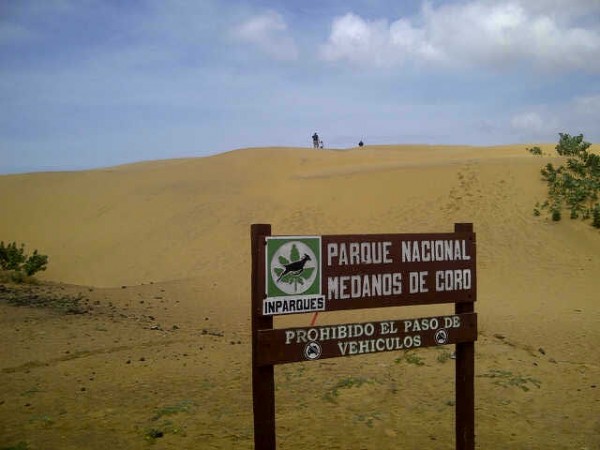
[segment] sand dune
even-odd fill
[[[290,148],[245,149],[205,158],[147,162],[91,171],[0,176],[0,240],[24,242],[50,256],[50,266],[41,279],[92,287],[87,296],[104,304],[109,300],[144,330],[139,339],[153,341],[147,309],[151,303],[169,325],[177,324],[181,342],[164,347],[193,355],[205,316],[233,342],[242,341],[243,346],[215,343],[208,359],[197,357],[194,368],[182,370],[188,376],[201,373],[212,380],[210,401],[220,401],[219,414],[233,414],[232,428],[243,426],[235,442],[207,415],[201,432],[188,422],[188,439],[164,448],[184,448],[190,442],[207,442],[206,448],[248,448],[251,444],[251,412],[249,400],[249,352],[250,223],[271,223],[275,234],[317,234],[435,232],[452,231],[455,222],[473,222],[478,242],[479,317],[478,372],[481,376],[500,369],[542,381],[528,392],[497,384],[490,377],[478,377],[477,428],[479,448],[600,448],[600,397],[597,389],[600,355],[600,234],[589,225],[567,220],[556,224],[531,214],[535,202],[544,199],[545,187],[539,177],[539,168],[557,157],[534,157],[522,145],[496,147],[380,146],[340,151]],[[437,420],[436,382],[447,397],[452,392],[452,379],[435,372],[435,357],[429,368],[403,368],[402,376],[417,378],[426,398],[422,404],[415,393],[406,394],[405,401],[414,406],[394,412],[385,395],[372,393],[378,383],[392,383],[376,367],[388,374],[399,368],[393,357],[377,355],[306,370],[312,378],[336,378],[352,370],[379,381],[351,392],[335,413],[356,418],[354,425],[336,429],[337,420],[327,421],[332,405],[314,406],[325,422],[317,427],[329,448],[388,448],[399,437],[415,443],[405,448],[453,448],[450,440],[430,439],[425,420]],[[56,361],[59,343],[27,349],[9,329],[2,337],[23,350],[19,354],[2,351],[3,369],[21,367],[39,347],[38,359]],[[311,417],[309,411],[281,412],[283,448],[319,448],[308,436],[294,435],[295,422]],[[29,426],[10,430],[10,436],[34,443],[54,432]],[[163,379],[172,379],[181,391],[186,383],[165,355],[163,365],[152,370]],[[290,367],[279,371],[290,393],[296,392],[288,380],[297,378],[301,390],[309,383]],[[115,333],[135,342],[127,321],[116,316]],[[141,432],[115,431],[128,445],[115,448],[134,448]],[[366,313],[359,311],[321,318],[330,322],[366,317]],[[88,427],[98,427],[97,449],[108,443],[94,417],[87,417]],[[8,383],[15,383],[14,372],[3,370],[3,395],[9,399]],[[164,290],[178,303],[149,302]],[[107,339],[98,339],[98,359],[107,358]],[[377,317],[420,312],[374,310]],[[279,324],[306,322],[304,315],[279,320]],[[242,403],[228,401],[229,391],[241,393]],[[148,386],[159,386],[158,380],[138,374]],[[399,422],[408,423],[426,436],[412,434]],[[452,424],[439,425],[445,436],[452,436]],[[10,414],[6,401],[0,408],[0,420]],[[372,415],[359,421],[361,403]],[[280,393],[283,402],[293,402],[292,394]],[[79,448],[73,439],[68,446],[51,448]],[[222,376],[226,386],[213,380]],[[544,145],[548,154],[554,145]]]
[[[536,174],[542,160],[528,156],[520,147],[479,148],[443,147],[377,147],[364,150],[314,152],[301,149],[264,149],[242,150],[209,158],[142,163],[95,171],[4,176],[0,178],[0,200],[6,218],[0,226],[0,235],[6,239],[26,242],[50,255],[52,259],[46,278],[72,283],[109,286],[194,277],[218,265],[218,261],[235,261],[247,253],[248,226],[254,222],[272,222],[275,232],[288,233],[370,232],[411,230],[420,231],[447,229],[454,221],[482,219],[476,225],[478,233],[491,221],[500,220],[509,224],[513,218],[527,221],[539,231],[537,223],[530,215],[533,200],[543,197],[543,189]],[[508,211],[504,208],[518,191],[523,203]]]

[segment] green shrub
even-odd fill
[[[536,146],[533,146],[535,147],[525,149],[530,153],[534,155],[542,155],[542,151],[540,147]]]
[[[594,208],[592,212],[592,225],[597,228],[600,228],[600,205],[597,204]]]
[[[3,270],[19,270],[22,265],[26,260],[24,249],[24,243],[18,248],[16,242],[10,243],[5,246],[3,240],[0,244],[0,268]]]
[[[25,278],[24,275],[29,277],[38,272],[46,270],[48,262],[48,256],[40,254],[36,249],[31,256],[26,254],[24,244],[17,246],[16,242],[6,244],[2,241],[0,243],[0,270],[13,273],[12,278],[17,281]]]
[[[48,260],[48,256],[39,254],[37,250],[34,250],[33,254],[27,258],[23,266],[25,272],[29,277],[40,271],[46,270]]]
[[[560,221],[561,219],[561,211],[557,209],[553,209],[552,212],[551,216],[553,221]]]
[[[590,143],[584,141],[582,134],[574,136],[561,132],[559,142],[555,149],[560,156],[567,157],[566,164],[555,168],[552,163],[548,163],[541,171],[542,179],[548,184],[548,200],[541,205],[541,209],[546,210],[554,221],[561,221],[563,208],[569,210],[569,218],[587,220],[592,218],[592,226],[600,228],[600,207],[599,203],[600,187],[600,156],[589,152]],[[539,209],[535,208],[534,214],[539,215]],[[532,149],[527,149],[533,153]]]

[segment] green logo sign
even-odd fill
[[[281,297],[295,297],[321,295],[321,237],[268,237],[267,242],[266,263],[267,281],[266,285],[268,298]]]

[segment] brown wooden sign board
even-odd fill
[[[477,337],[477,318],[475,312],[457,315],[358,323],[284,329],[262,330],[258,334],[259,355],[257,365],[267,365],[318,360],[339,357],[420,348],[475,341]]]
[[[357,235],[304,236],[267,236],[267,248],[265,256],[265,299],[262,306],[262,315],[273,315],[394,306],[446,303],[475,302],[476,268],[475,235],[471,232],[450,233]]]
[[[474,312],[476,297],[476,242],[472,224],[455,224],[455,233],[356,235],[306,236],[271,236],[271,225],[251,225],[252,263],[252,373],[255,449],[260,450],[274,450],[276,446],[275,423],[274,365],[279,364],[440,345],[455,344],[456,352],[456,449],[474,450],[474,342],[477,337],[477,316]],[[455,303],[455,315],[282,329],[273,329],[273,315],[437,303]]]

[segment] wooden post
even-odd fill
[[[266,236],[271,236],[271,226],[267,224],[252,224],[251,229],[252,269],[251,274],[252,291],[251,312],[252,334],[252,382],[255,450],[276,450],[274,365],[258,366],[258,334],[259,330],[273,329],[273,316],[262,316],[262,304],[265,297],[265,266]]]
[[[456,391],[455,406],[456,423],[455,425],[456,439],[456,450],[475,450],[474,409],[474,342],[457,343],[455,347],[456,353],[455,376]],[[455,314],[474,312],[474,302],[476,299],[476,278],[474,278],[474,293],[470,302],[460,303],[455,303]],[[473,223],[455,223],[455,232],[473,232]]]

